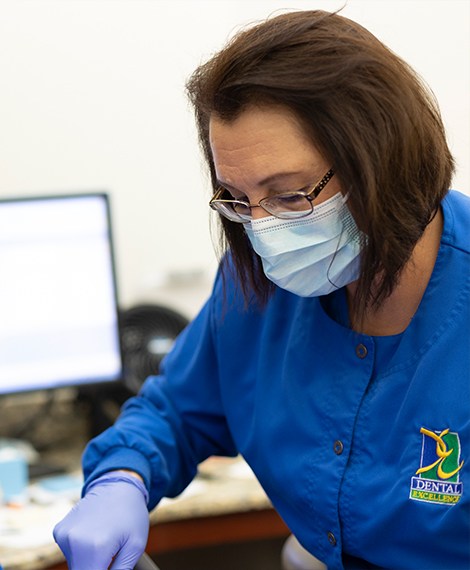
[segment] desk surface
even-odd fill
[[[211,520],[217,525],[224,522],[228,523],[228,515],[254,514],[252,522],[257,521],[251,530],[247,529],[243,532],[252,532],[256,526],[265,525],[264,534],[252,538],[267,536],[273,532],[268,527],[272,522],[271,517],[275,514],[266,495],[250,470],[241,459],[212,458],[201,465],[199,474],[190,486],[177,499],[164,499],[150,515],[152,530],[149,541],[149,551],[153,552],[160,542],[160,550],[191,546],[198,544],[197,533],[191,532],[193,543],[179,544],[171,525],[197,520],[200,534],[212,534],[214,541],[221,538],[214,535],[214,524],[210,528]],[[39,570],[52,567],[63,562],[63,556],[51,538],[50,542],[30,548],[19,547],[10,548],[3,543],[0,547],[0,560],[6,570]],[[281,521],[276,518],[274,522],[274,532],[276,536],[287,535],[288,531]],[[41,524],[39,512],[33,519],[36,525]],[[177,532],[181,536],[187,533]],[[246,540],[248,536],[239,536]],[[213,529],[208,533],[209,528]]]

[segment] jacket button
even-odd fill
[[[336,546],[337,542],[335,537],[333,533],[332,532],[328,532],[327,537],[330,544],[330,545],[335,546]]]
[[[344,447],[343,443],[339,440],[336,440],[333,447],[334,451],[337,455],[341,455],[343,453]]]
[[[357,345],[355,350],[357,358],[364,359],[367,355],[368,353],[367,348],[364,344],[361,343]]]

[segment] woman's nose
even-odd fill
[[[261,206],[259,205],[253,205],[255,206],[251,206],[251,212],[253,221],[254,220],[260,219],[271,215]]]

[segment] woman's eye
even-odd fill
[[[249,201],[247,197],[243,195],[235,196],[232,195],[232,199],[238,201],[249,203]]]
[[[222,198],[228,200],[246,201],[246,198],[243,196],[234,196],[229,190],[225,189],[223,189]]]
[[[292,193],[295,194],[301,194],[305,195],[306,194],[312,189],[312,185],[310,185],[299,189],[296,191]]]
[[[276,199],[285,204],[293,204],[303,202],[305,201],[305,198],[303,194],[294,193],[292,194],[284,195],[276,197],[278,198]]]

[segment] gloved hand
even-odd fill
[[[101,476],[90,484],[85,495],[54,529],[54,537],[65,556],[70,570],[107,570],[113,560],[112,570],[132,570],[145,549],[148,536],[149,520],[147,507],[148,493],[142,481],[129,473],[118,471],[112,471]]]

